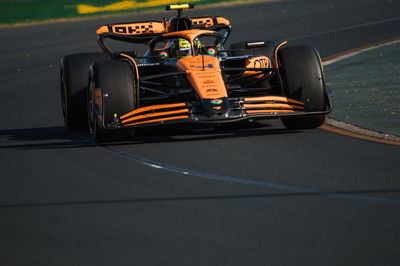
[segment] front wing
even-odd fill
[[[287,116],[322,115],[327,114],[332,110],[328,98],[327,110],[311,110],[305,106],[302,102],[282,96],[264,96],[260,97],[251,97],[212,99],[203,100],[208,104],[196,102],[180,102],[165,104],[157,104],[138,108],[122,115],[114,114],[114,121],[103,121],[103,128],[107,130],[125,129],[166,124],[187,123],[226,123],[249,119],[260,118],[277,118]],[[103,101],[103,106],[107,103]]]

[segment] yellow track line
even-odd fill
[[[326,131],[337,134],[351,137],[363,140],[365,140],[380,143],[388,144],[393,145],[400,146],[400,142],[392,140],[389,140],[381,138],[366,135],[353,132],[343,129],[332,126],[328,124],[325,124],[320,127],[319,128]]]
[[[44,24],[56,23],[82,21],[88,21],[103,18],[123,17],[131,15],[134,16],[140,14],[140,15],[147,14],[163,14],[163,9],[158,10],[152,9],[150,10],[143,10],[136,12],[132,10],[128,10],[120,12],[114,13],[108,13],[92,14],[85,16],[81,16],[62,18],[46,19],[26,22],[6,23],[0,23],[0,28],[16,27],[23,26],[34,26]],[[196,10],[209,8],[214,7],[224,7],[233,6],[246,5],[264,2],[268,2],[272,3],[274,2],[285,1],[283,0],[230,0],[223,0],[220,2],[199,4],[195,7]]]

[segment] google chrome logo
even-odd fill
[[[209,102],[212,104],[213,104],[217,105],[222,103],[223,101],[220,99],[214,99]]]
[[[207,48],[207,53],[210,55],[215,55],[216,53],[215,49],[211,48],[209,48],[208,50]]]

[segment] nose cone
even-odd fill
[[[213,56],[202,55],[198,56],[194,56],[186,57],[182,58],[177,61],[176,66],[179,71],[186,71],[188,79],[200,98],[212,100],[227,97],[227,93],[225,84],[221,74],[220,63],[218,59]]]

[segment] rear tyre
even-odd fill
[[[89,85],[88,90],[87,107],[89,131],[93,139],[99,142],[112,141],[120,138],[123,134],[116,134],[112,131],[108,131],[103,127],[109,125],[114,122],[114,115],[118,117],[135,109],[136,97],[136,74],[129,63],[125,61],[110,60],[112,61],[102,61],[94,63],[90,68],[89,77]],[[104,97],[99,97],[100,94]]]
[[[327,108],[327,96],[320,57],[316,51],[308,46],[294,46],[280,49],[278,53],[279,63],[279,68],[283,83],[284,91],[287,97],[303,102],[307,111],[325,111]],[[308,115],[306,116],[290,116],[281,118],[282,122],[287,129],[306,129],[319,127],[325,122],[325,115]]]
[[[87,129],[87,110],[86,105],[88,77],[88,71],[90,66],[93,62],[106,59],[102,53],[80,53],[78,54],[73,54],[65,56],[61,59],[60,74],[61,100],[64,123],[67,128],[71,130],[83,130]]]

